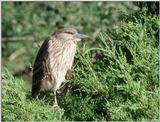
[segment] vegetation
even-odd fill
[[[45,99],[41,100],[32,100],[30,96],[30,93],[24,88],[25,84],[23,80],[21,79],[17,79],[12,76],[8,73],[7,73],[4,75],[3,76],[5,79],[3,83],[2,100],[2,120],[5,121],[15,121],[19,120],[30,121],[37,121],[52,120],[56,121],[57,120],[63,120],[62,117],[62,116],[64,112],[62,109],[54,110]]]
[[[94,3],[72,2],[39,3],[23,2],[2,2],[2,57],[3,70],[2,93],[2,120],[7,121],[20,120],[29,121],[33,120],[37,121],[44,120],[110,120],[159,120],[159,114],[158,106],[159,96],[159,69],[158,56],[159,47],[158,36],[160,23],[159,16],[152,6],[152,14],[148,9],[147,4],[140,8],[137,3],[127,2],[116,3],[106,2],[92,2]],[[68,80],[68,90],[66,95],[59,97],[60,104],[62,109],[53,110],[52,105],[53,100],[53,95],[51,94],[41,99],[32,99],[30,87],[31,83],[30,71],[25,70],[32,66],[36,53],[39,49],[38,45],[50,34],[58,27],[74,26],[86,34],[90,35],[93,38],[79,44],[73,68],[73,75],[71,80]],[[156,2],[151,4],[155,6]]]

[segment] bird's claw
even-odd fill
[[[53,107],[55,109],[59,109],[60,107],[56,104],[54,104]]]

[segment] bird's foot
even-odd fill
[[[52,107],[55,109],[59,109],[60,107],[59,108],[58,104],[54,104]]]

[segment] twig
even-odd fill
[[[25,40],[30,41],[34,41],[35,39],[31,36],[26,36],[22,37],[18,36],[19,37],[2,37],[2,41],[4,42],[9,41],[17,41],[21,40],[22,41],[27,41]]]
[[[20,55],[26,51],[26,49],[27,48],[23,47],[13,53],[9,56],[9,60],[12,61],[18,57]]]
[[[93,34],[92,37],[93,42],[94,42],[98,34],[100,33],[101,29],[99,28],[97,29],[96,30]]]

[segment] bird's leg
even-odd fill
[[[57,98],[56,91],[53,93],[55,94],[54,99],[54,105],[58,105],[57,100]]]
[[[58,107],[59,108],[57,100],[57,92],[60,87],[60,86],[63,80],[64,82],[64,79],[63,79],[60,78],[60,79],[54,81],[58,81],[55,83],[54,90],[54,95],[55,93],[54,100],[55,98],[54,105],[53,106],[57,108]],[[63,77],[62,76],[62,78],[63,78]]]
[[[57,100],[57,93],[55,89],[54,94],[54,102],[53,107],[55,108],[59,108]]]

